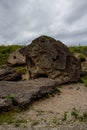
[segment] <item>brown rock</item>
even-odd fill
[[[87,61],[85,61],[81,63],[82,67],[82,70],[86,70],[87,72]]]
[[[83,76],[87,76],[87,61],[85,61],[81,63],[82,69],[81,74],[79,75]]]
[[[31,44],[27,46],[26,51],[26,59],[28,70],[30,77],[30,79],[34,79],[40,77],[46,77],[57,80],[58,83],[60,84],[68,82],[77,82],[79,78],[81,66],[79,61],[75,58],[65,45],[63,43],[52,38],[47,36],[40,36],[40,37],[33,40]]]
[[[26,106],[30,104],[34,101],[40,98],[45,94],[47,93],[51,93],[55,91],[56,87],[56,82],[54,80],[46,78],[40,78],[36,79],[27,81],[11,82],[7,81],[0,81],[0,109],[1,111],[6,110],[4,111],[9,110],[16,107],[19,108],[25,107]]]
[[[11,66],[16,66],[25,65],[25,55],[24,57],[25,48],[20,48],[22,49],[18,49],[10,54],[7,60],[7,64],[9,64]]]
[[[21,74],[17,72],[11,68],[5,65],[6,66],[2,65],[4,66],[0,67],[0,82],[1,80],[8,81],[17,81],[22,79]]]
[[[22,74],[22,80],[29,80],[30,77],[29,76],[28,70],[25,74]]]

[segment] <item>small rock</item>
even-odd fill
[[[25,48],[20,48],[22,49],[18,49],[10,54],[7,60],[7,64],[10,66],[16,66],[25,65],[25,58],[24,54]]]

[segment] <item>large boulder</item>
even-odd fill
[[[42,97],[46,94],[51,93],[55,91],[56,87],[57,86],[55,81],[51,79],[45,78],[38,78],[38,79],[26,81],[13,82],[5,81],[0,81],[0,111],[7,111],[11,109],[18,108],[24,108],[29,105],[36,100],[37,100]]]
[[[19,49],[18,49],[10,54],[7,60],[7,64],[9,64],[11,66],[16,66],[25,65],[25,58],[24,54],[25,52],[25,48],[21,48]]]
[[[81,67],[80,63],[72,54],[69,50],[63,43],[52,38],[47,36],[41,36],[32,41],[32,43],[26,47],[26,62],[29,74],[30,79],[34,79],[40,77],[47,77],[53,79],[54,79],[60,84],[70,82],[77,82],[79,78]]]
[[[5,65],[4,64],[1,68],[0,66],[0,81],[3,81],[1,80],[6,81],[17,81],[22,79],[22,78],[21,74],[17,72],[11,68]]]

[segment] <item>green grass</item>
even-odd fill
[[[6,61],[10,53],[14,51],[19,48],[21,48],[24,46],[16,45],[7,46],[1,45],[0,48],[0,66],[6,63]]]
[[[14,123],[15,117],[14,118],[13,113],[0,113],[0,124],[6,123],[9,124]]]
[[[78,112],[74,110],[71,112],[71,116],[72,115],[74,119],[78,119]]]
[[[48,98],[52,97],[52,94],[50,93],[45,93],[42,97],[43,100]]]
[[[27,123],[27,120],[23,119],[24,118],[19,118],[15,116],[15,113],[11,112],[2,112],[4,113],[0,113],[0,125],[5,124],[3,123],[10,124],[14,124],[16,126],[14,127],[18,127],[23,123]]]
[[[79,121],[82,122],[87,122],[87,112],[86,111],[81,114],[78,112],[81,112],[76,109],[74,107],[72,111],[71,110],[71,115],[74,119]]]
[[[21,74],[25,74],[27,70],[25,66],[20,66],[18,67],[13,68],[17,71],[15,72],[17,72]]]
[[[67,119],[67,112],[64,112],[64,114],[62,120],[62,121],[66,121]]]
[[[85,76],[81,78],[86,88],[87,86],[87,76]]]
[[[80,62],[86,61],[86,56],[82,53],[81,53],[78,58],[79,58]]]
[[[69,50],[73,53],[80,53],[87,54],[87,46],[75,46],[73,47],[69,47]]]
[[[12,105],[17,106],[18,104],[18,102],[16,100],[14,95],[12,94],[11,93],[8,97],[9,101],[10,99],[12,103]]]
[[[84,120],[87,121],[87,112],[84,112],[83,115]]]
[[[51,93],[45,93],[42,97],[43,100],[48,98],[53,97],[56,95],[60,95],[62,93],[58,87],[56,87],[55,91]]]

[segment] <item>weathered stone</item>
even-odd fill
[[[22,74],[22,80],[29,80],[29,74],[27,70],[25,74]]]
[[[40,77],[47,77],[53,79],[54,79],[60,84],[68,82],[77,82],[79,78],[80,74],[81,67],[80,63],[72,54],[69,50],[63,43],[52,38],[47,36],[42,36],[33,40],[31,44],[26,47],[26,62],[29,74],[30,79],[34,79]]]
[[[17,81],[22,79],[21,74],[17,72],[11,68],[5,65],[6,66],[2,65],[4,66],[0,67],[0,82],[1,80],[8,81]]]
[[[9,64],[11,66],[16,66],[25,65],[25,55],[24,57],[25,48],[20,48],[22,49],[18,49],[10,54],[7,60],[7,64]]]
[[[81,63],[82,69],[81,74],[79,75],[83,76],[87,76],[87,61],[85,61]]]
[[[81,63],[82,66],[82,70],[86,71],[85,70],[87,71],[87,61],[85,61]]]
[[[56,87],[56,82],[54,80],[46,78],[40,78],[36,79],[27,81],[11,82],[7,81],[0,81],[0,110],[9,110],[15,107],[20,108],[24,107],[30,104],[34,101],[42,97],[43,95],[47,93],[51,93],[55,91]]]

